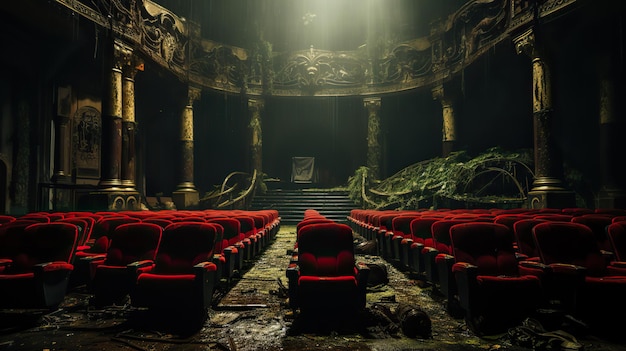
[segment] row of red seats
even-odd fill
[[[609,281],[619,288],[609,288],[606,296],[616,296],[626,284],[618,261],[623,257],[625,226],[623,210],[592,211],[583,209],[563,211],[558,209],[540,210],[515,209],[511,210],[450,210],[428,211],[385,211],[353,210],[349,219],[354,230],[367,238],[378,240],[379,254],[420,276],[446,297],[449,313],[462,312],[469,324],[478,332],[500,331],[513,322],[519,322],[519,317],[508,308],[499,314],[497,308],[492,310],[490,318],[486,318],[488,303],[499,307],[500,292],[494,296],[494,291],[483,291],[477,295],[475,287],[483,287],[506,276],[525,276],[522,280],[531,285],[536,284],[536,278],[541,278],[540,291],[535,293],[551,297],[539,299],[543,303],[560,301],[559,307],[588,320],[593,320],[595,325],[602,325],[591,310],[583,308],[588,304],[597,304],[590,296],[598,296],[597,291],[608,289],[598,283],[590,289],[581,284],[575,285],[574,281]],[[480,267],[472,273],[483,276],[479,282],[468,282],[466,267]],[[563,267],[578,267],[568,275],[578,279],[563,285]],[[620,308],[624,307],[623,299],[610,299],[611,303]],[[524,315],[534,303],[527,305],[517,303]],[[474,304],[480,295],[484,299],[483,304]],[[507,324],[503,319],[502,314],[512,317]],[[526,300],[538,302],[527,295]],[[572,291],[578,302],[573,303]],[[542,233],[561,233],[561,236]],[[473,302],[468,302],[469,296],[473,296]],[[497,321],[489,325],[488,319]],[[569,293],[555,287],[565,288]]]
[[[25,268],[16,264],[18,257],[29,257],[30,262],[41,263],[46,257],[32,257],[31,249],[23,242],[31,228],[43,226],[58,229],[65,228],[75,233],[76,237],[69,251],[71,255],[66,258],[68,276],[71,271],[74,282],[87,283],[98,305],[104,305],[118,302],[134,288],[141,291],[133,282],[143,274],[165,272],[162,280],[173,281],[173,271],[180,271],[185,262],[195,265],[201,262],[208,262],[204,268],[215,273],[207,276],[207,288],[210,293],[200,295],[211,299],[213,282],[224,278],[229,282],[235,270],[240,270],[266,246],[279,230],[280,219],[276,211],[209,211],[151,211],[46,213],[42,212],[29,214],[19,217],[3,216],[0,226],[0,256],[8,268],[2,272],[8,275],[1,281],[10,281],[15,273],[21,273],[25,270],[36,270],[36,267]],[[204,233],[203,244],[180,240],[192,236],[183,232]],[[45,303],[44,307],[52,307],[61,302],[68,284],[66,279],[62,294],[58,293],[54,301]],[[41,307],[41,303],[24,297],[19,306],[33,305]],[[18,286],[8,290],[17,295],[23,290]],[[180,267],[173,269],[167,265],[173,261]],[[135,301],[147,301],[145,297],[135,297]],[[165,301],[151,296],[163,305]],[[145,281],[149,276],[145,276],[138,281]],[[1,301],[12,301],[2,297]],[[15,306],[9,302],[7,307]],[[175,300],[188,301],[184,298]]]
[[[335,316],[339,315],[350,316],[355,312],[365,307],[367,281],[369,273],[369,267],[362,263],[357,263],[355,259],[352,230],[348,225],[335,222],[325,217],[313,209],[307,209],[304,214],[304,219],[296,225],[296,242],[294,246],[294,254],[286,272],[288,280],[289,305],[294,311],[299,310],[302,315],[321,317]]]

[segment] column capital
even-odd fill
[[[440,84],[431,89],[432,96],[434,100],[439,100],[441,103],[443,107],[450,106],[452,105],[454,98],[451,93],[450,95],[450,89],[446,89],[443,84]]]
[[[123,61],[122,71],[124,79],[129,79],[134,80],[136,75],[138,71],[143,71],[144,64],[144,60],[136,55],[131,53],[128,57],[128,59]]]
[[[188,90],[187,99],[188,97],[187,105],[189,106],[193,106],[193,104],[196,100],[200,100],[202,91],[203,90],[199,87],[194,86],[190,86],[189,85]]]
[[[363,99],[363,103],[366,108],[371,111],[380,109],[381,105],[381,98],[379,97],[369,97]]]
[[[133,49],[121,41],[117,40],[113,40],[113,50],[112,65],[114,69],[122,70],[126,67],[132,65],[133,59]]]
[[[249,110],[260,110],[264,109],[265,105],[265,99],[261,98],[256,98],[252,99],[248,99],[248,101],[247,105]]]
[[[525,54],[533,59],[539,55],[537,48],[536,38],[534,29],[530,28],[518,36],[513,38],[513,42],[515,46],[516,52],[518,54]]]

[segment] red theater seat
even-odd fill
[[[363,264],[356,264],[354,254],[352,231],[348,225],[336,223],[317,223],[302,227],[298,244],[299,256],[297,263],[291,263],[286,272],[289,283],[289,302],[292,309],[299,308],[302,313],[332,313],[352,312],[365,307],[365,303],[368,267]]]
[[[105,257],[91,262],[91,269],[94,273],[92,282],[95,305],[100,306],[123,303],[124,298],[129,294],[136,284],[137,278],[140,273],[152,270],[161,239],[163,229],[156,224],[139,222],[118,225],[110,237],[110,244]]]
[[[540,276],[549,298],[558,308],[572,314],[591,326],[595,331],[622,330],[626,325],[622,319],[606,318],[607,311],[616,316],[622,316],[626,311],[626,304],[623,299],[626,294],[626,268],[622,265],[610,265],[610,259],[600,248],[593,232],[588,226],[579,223],[555,222],[537,224],[533,229],[534,236],[540,255],[541,263],[536,263],[525,266],[529,273]],[[535,272],[529,268],[534,267]]]
[[[187,319],[195,319],[204,320],[211,305],[217,267],[212,261],[216,235],[216,225],[200,222],[179,222],[170,225],[164,229],[160,246],[155,261],[155,267],[151,272],[140,274],[137,280],[137,285],[131,295],[131,304],[136,307],[146,308],[149,314],[154,318],[168,319],[173,317],[175,321],[183,321]]]
[[[56,308],[64,299],[68,284],[69,275],[73,268],[72,262],[79,231],[75,225],[67,223],[37,223],[27,226],[19,238],[19,251],[12,257],[2,262],[6,267],[0,276],[0,308]]]
[[[543,291],[539,278],[531,275],[520,276],[517,259],[513,245],[513,233],[506,225],[491,223],[471,222],[450,226],[451,245],[455,262],[452,268],[457,285],[459,302],[465,313],[465,319],[469,327],[479,335],[490,335],[506,332],[509,328],[519,325],[525,318],[533,316],[543,301]]]

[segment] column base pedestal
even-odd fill
[[[597,199],[596,208],[603,209],[626,209],[626,191],[619,189],[602,189],[599,193]]]
[[[197,190],[179,190],[172,193],[172,200],[178,210],[189,209],[193,209],[198,207],[199,201],[199,194]]]
[[[79,201],[79,207],[81,210],[102,211],[139,210],[141,209],[140,202],[140,194],[135,191],[121,191],[117,190],[115,191],[94,191],[83,197]]]
[[[563,208],[576,207],[576,199],[575,192],[567,190],[531,190],[528,194],[528,207],[532,209],[553,208]]]

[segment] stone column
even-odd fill
[[[566,189],[562,180],[563,176],[562,161],[560,156],[555,147],[551,130],[551,124],[553,113],[551,80],[549,66],[541,47],[537,41],[535,30],[532,28],[514,39],[515,46],[518,54],[523,53],[527,54],[532,60],[532,70],[533,80],[532,84],[533,104],[534,148],[535,178],[528,195],[529,207],[534,208],[559,208],[576,206],[574,192]]]
[[[136,134],[135,107],[135,76],[138,70],[137,68],[142,62],[134,55],[123,67],[122,98],[123,103],[122,118],[122,143],[121,166],[121,183],[124,188],[131,191],[136,191],[136,186],[135,182],[136,174],[135,170],[136,158],[135,140]]]
[[[439,86],[433,89],[433,98],[439,100],[442,106],[442,157],[446,157],[453,151],[455,151],[456,137],[455,117],[452,97],[446,95],[445,91],[443,86]]]
[[[122,155],[128,158],[128,151],[130,147],[123,139],[127,135],[123,129],[124,119],[129,117],[130,110],[132,110],[132,117],[134,121],[134,91],[129,97],[125,91],[127,87],[123,72],[132,60],[132,49],[121,42],[114,40],[111,46],[112,51],[107,62],[111,70],[105,74],[105,90],[103,94],[101,172],[101,177],[98,191],[90,192],[89,197],[88,210],[134,210],[139,208],[138,192],[122,182]]]
[[[184,209],[196,206],[199,202],[199,194],[194,184],[194,154],[193,119],[194,115],[193,110],[193,102],[200,98],[201,91],[199,88],[189,87],[187,97],[187,103],[181,115],[180,144],[180,156],[181,160],[180,171],[180,182],[177,187],[177,190],[173,192],[172,200],[178,209]]]
[[[623,141],[620,139],[623,134],[623,124],[616,112],[615,85],[612,76],[612,63],[609,55],[605,55],[597,65],[600,69],[599,102],[600,146],[599,151],[602,181],[601,187],[598,196],[596,208],[626,208],[626,192],[623,187],[624,182],[619,180],[624,176],[624,163],[621,158],[623,154]]]
[[[102,126],[102,145],[101,168],[101,177],[99,185],[103,190],[119,190],[121,183],[122,128],[123,104],[122,73],[123,64],[128,61],[128,58],[131,54],[131,49],[127,47],[120,42],[114,40],[110,71],[105,77],[105,89],[103,101]]]
[[[382,151],[380,139],[380,129],[381,120],[380,116],[381,98],[377,97],[372,98],[365,98],[363,102],[368,114],[368,122],[367,147],[368,145],[367,154],[367,166],[370,171],[370,175],[379,180],[382,175],[381,171]]]
[[[57,113],[54,119],[55,135],[54,169],[52,179],[53,183],[71,183],[70,166],[71,141],[72,139],[69,126],[72,100],[71,99],[71,88],[67,87],[58,87],[57,109]]]
[[[262,112],[264,108],[264,99],[248,99],[248,108],[250,119],[249,125],[250,131],[250,141],[251,163],[251,174],[255,169],[259,175],[262,171],[262,162],[263,158],[262,149],[263,140],[262,131]]]

